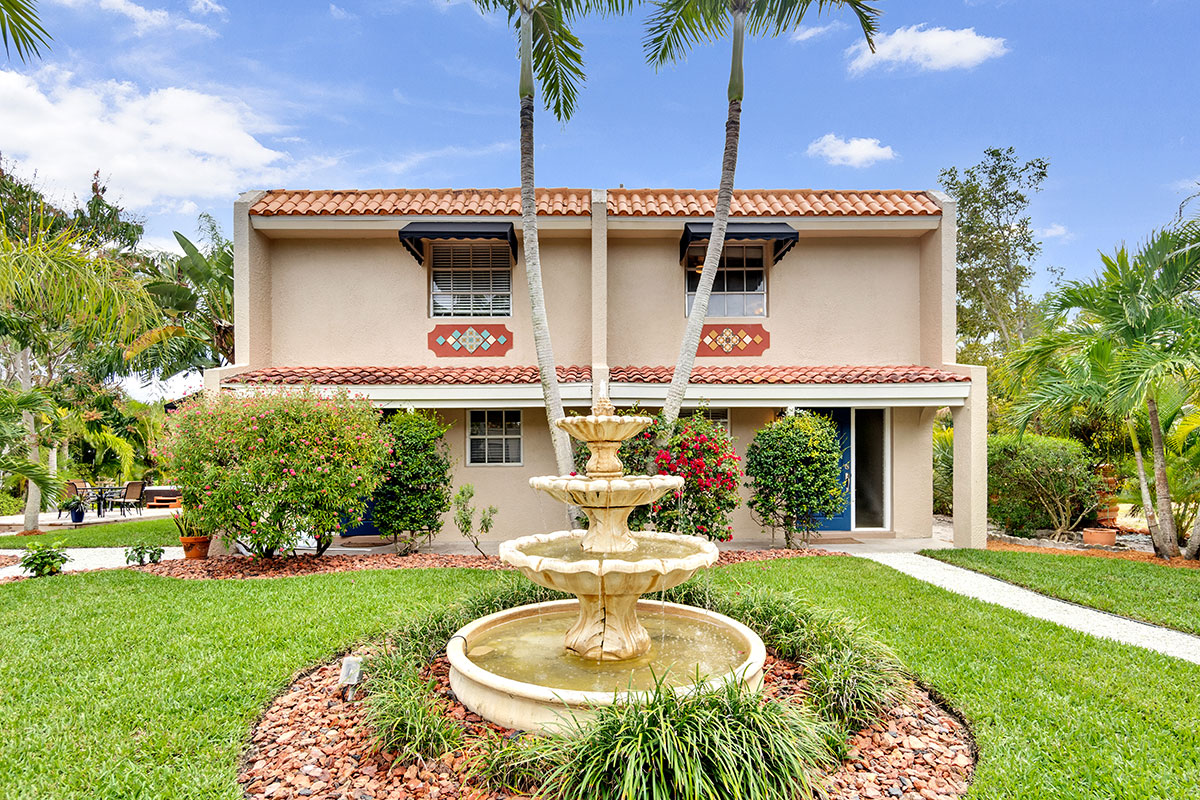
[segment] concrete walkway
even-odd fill
[[[979,573],[912,553],[875,551],[855,553],[860,557],[888,566],[913,577],[955,593],[998,605],[1087,634],[1141,647],[1200,665],[1200,637],[1130,620],[1049,597]]]
[[[63,572],[75,572],[87,570],[120,567],[126,566],[125,557],[125,548],[101,547],[103,548],[65,548],[64,552],[72,559],[63,566]],[[27,574],[19,565],[0,568],[0,578],[23,576]],[[183,558],[183,547],[165,547],[163,561]],[[25,550],[1,549],[0,555],[20,557],[24,554]]]

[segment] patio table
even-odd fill
[[[85,490],[89,495],[89,500],[96,500],[97,516],[103,517],[108,501],[124,492],[124,486],[119,486],[107,485],[105,486],[92,486]]]

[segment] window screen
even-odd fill
[[[521,410],[469,410],[467,446],[467,463],[472,465],[493,464],[522,464]]]
[[[431,316],[436,317],[510,317],[512,308],[512,275],[510,249],[506,244],[493,242],[464,243],[456,242],[432,242],[431,247]]]

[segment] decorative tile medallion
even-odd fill
[[[732,325],[722,324],[707,325],[703,326],[697,356],[760,356],[770,345],[770,335],[761,324]]]
[[[488,356],[504,356],[512,347],[512,333],[505,325],[462,325],[444,324],[435,326],[428,336],[428,346],[436,355],[448,357],[463,356],[481,357]]]

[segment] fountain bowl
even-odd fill
[[[643,430],[654,422],[653,417],[625,415],[593,414],[594,415],[564,417],[555,421],[556,425],[574,438],[586,442],[620,442],[630,438]]]
[[[587,509],[620,508],[631,508],[652,503],[669,492],[682,490],[685,481],[683,477],[670,475],[630,475],[611,479],[597,479],[581,476],[542,476],[529,479],[530,487],[546,493],[561,502]]]
[[[574,616],[579,606],[576,600],[561,600],[512,608],[474,620],[454,634],[447,645],[451,688],[460,702],[475,714],[505,727],[536,733],[570,732],[593,716],[597,707],[646,698],[652,693],[646,691],[590,691],[558,688],[515,679],[489,671],[471,659],[472,648],[497,627],[555,613]],[[766,648],[760,637],[744,624],[723,615],[699,608],[643,599],[638,602],[638,612],[649,618],[660,615],[687,623],[711,625],[736,645],[735,657],[744,656],[734,667],[716,675],[701,675],[673,687],[673,692],[682,693],[716,688],[738,680],[753,689],[761,687]],[[695,675],[686,665],[680,667],[677,675]]]

